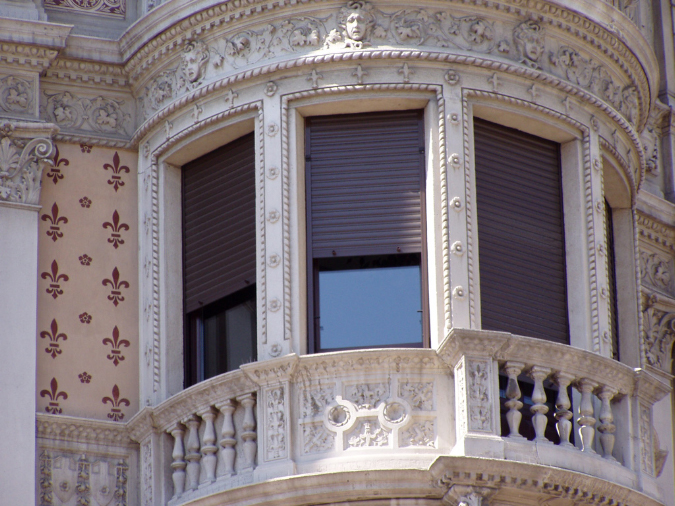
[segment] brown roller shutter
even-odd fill
[[[398,111],[310,118],[307,122],[306,154],[308,202],[308,229],[313,257],[392,254],[421,251],[422,216],[420,192],[422,185],[424,134],[422,128],[422,111]]]
[[[183,242],[185,312],[189,312],[241,289],[255,282],[255,154],[253,134],[248,134],[188,164],[183,167]]]
[[[482,329],[504,331],[564,343],[569,343],[566,281],[564,230],[562,203],[560,156],[559,144],[479,119],[474,119],[474,132],[481,302]]]

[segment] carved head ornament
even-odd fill
[[[519,52],[522,62],[533,68],[538,68],[538,62],[544,51],[544,45],[545,35],[544,30],[539,24],[532,20],[528,20],[518,25],[514,30],[513,34],[514,42]]]
[[[363,43],[369,36],[371,30],[375,23],[375,18],[372,11],[372,7],[369,3],[359,0],[349,2],[347,6],[341,9],[338,19],[338,26],[342,29],[346,47],[361,47]]]
[[[206,65],[210,57],[209,47],[201,41],[197,40],[192,41],[188,41],[183,49],[181,69],[182,69],[183,73],[190,83],[194,83],[198,81],[203,77]]]

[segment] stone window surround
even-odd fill
[[[299,93],[287,100],[282,125],[282,137],[286,135],[288,178],[287,197],[290,204],[283,232],[289,269],[284,273],[283,294],[291,309],[284,317],[286,327],[294,330],[286,334],[285,352],[306,353],[306,326],[304,249],[304,178],[296,177],[303,172],[303,117],[344,112],[424,108],[428,148],[427,165],[434,177],[428,178],[427,204],[431,210],[427,225],[430,294],[436,294],[435,300],[430,300],[431,344],[436,348],[450,326],[480,328],[478,253],[475,216],[463,220],[447,207],[443,218],[443,202],[453,205],[456,192],[461,203],[468,193],[467,209],[471,207],[471,196],[475,194],[473,177],[454,167],[454,155],[445,155],[441,140],[457,119],[448,114],[445,122],[445,103],[442,86],[428,86],[424,89],[386,92],[361,90],[331,96],[325,93]],[[151,344],[141,336],[148,364],[154,364],[157,387],[152,392],[150,375],[142,373],[141,393],[147,404],[155,404],[182,390],[182,282],[180,249],[168,245],[180,244],[180,165],[251,131],[255,131],[259,178],[257,220],[265,227],[265,184],[270,179],[263,177],[264,151],[270,132],[264,130],[262,103],[236,113],[200,132],[184,138],[160,156],[155,164],[159,217],[156,223],[159,241],[158,287],[160,305],[158,327],[159,343]],[[599,342],[593,343],[592,313],[599,314],[599,322],[608,320],[606,303],[596,296],[595,303],[588,299],[592,291],[588,257],[589,237],[584,227],[572,227],[585,208],[583,175],[576,167],[591,171],[591,151],[600,153],[596,136],[576,122],[518,105],[500,103],[483,94],[462,99],[463,152],[468,168],[473,165],[472,116],[476,116],[526,131],[561,143],[565,208],[571,345],[608,354]],[[622,361],[638,366],[637,342],[625,338],[637,334],[638,323],[632,311],[621,311],[622,307],[635,308],[636,300],[635,278],[620,276],[617,289],[625,296],[619,298],[620,328]],[[617,258],[627,260],[634,266],[634,212],[629,209],[616,222]],[[258,292],[259,352],[261,361],[276,355],[267,351],[261,353],[260,335],[266,322],[266,291]],[[259,228],[257,238],[259,255],[258,280],[265,265],[264,239]],[[617,159],[603,152],[606,171],[618,164]],[[596,224],[594,241],[604,244],[603,228]],[[466,254],[459,254],[455,248],[457,242],[466,244]],[[447,192],[443,187],[444,164],[447,159]],[[600,272],[604,272],[604,258],[597,257]],[[142,304],[147,307],[147,298],[141,293]],[[618,169],[618,181],[626,182]],[[449,133],[462,137],[456,128]]]

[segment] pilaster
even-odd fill
[[[6,344],[7,352],[0,357],[0,403],[7,408],[0,431],[0,455],[22,456],[18,458],[3,459],[0,465],[0,474],[4,478],[3,499],[10,504],[34,504],[36,457],[35,426],[36,364],[37,269],[38,217],[40,190],[40,179],[44,168],[49,165],[52,148],[51,137],[56,129],[51,125],[16,122],[0,124],[0,288],[0,343]]]

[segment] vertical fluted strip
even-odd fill
[[[448,201],[448,194],[446,140],[445,107],[445,101],[442,94],[442,89],[438,89],[436,93],[438,106],[439,126],[439,143],[440,183],[441,204],[442,252],[443,287],[444,319],[445,328],[448,329],[452,326],[450,278],[450,259]]]
[[[157,159],[153,157],[151,165],[151,213],[152,271],[152,319],[153,339],[152,356],[153,378],[153,392],[158,392],[160,388],[160,309],[159,252],[159,169]]]

